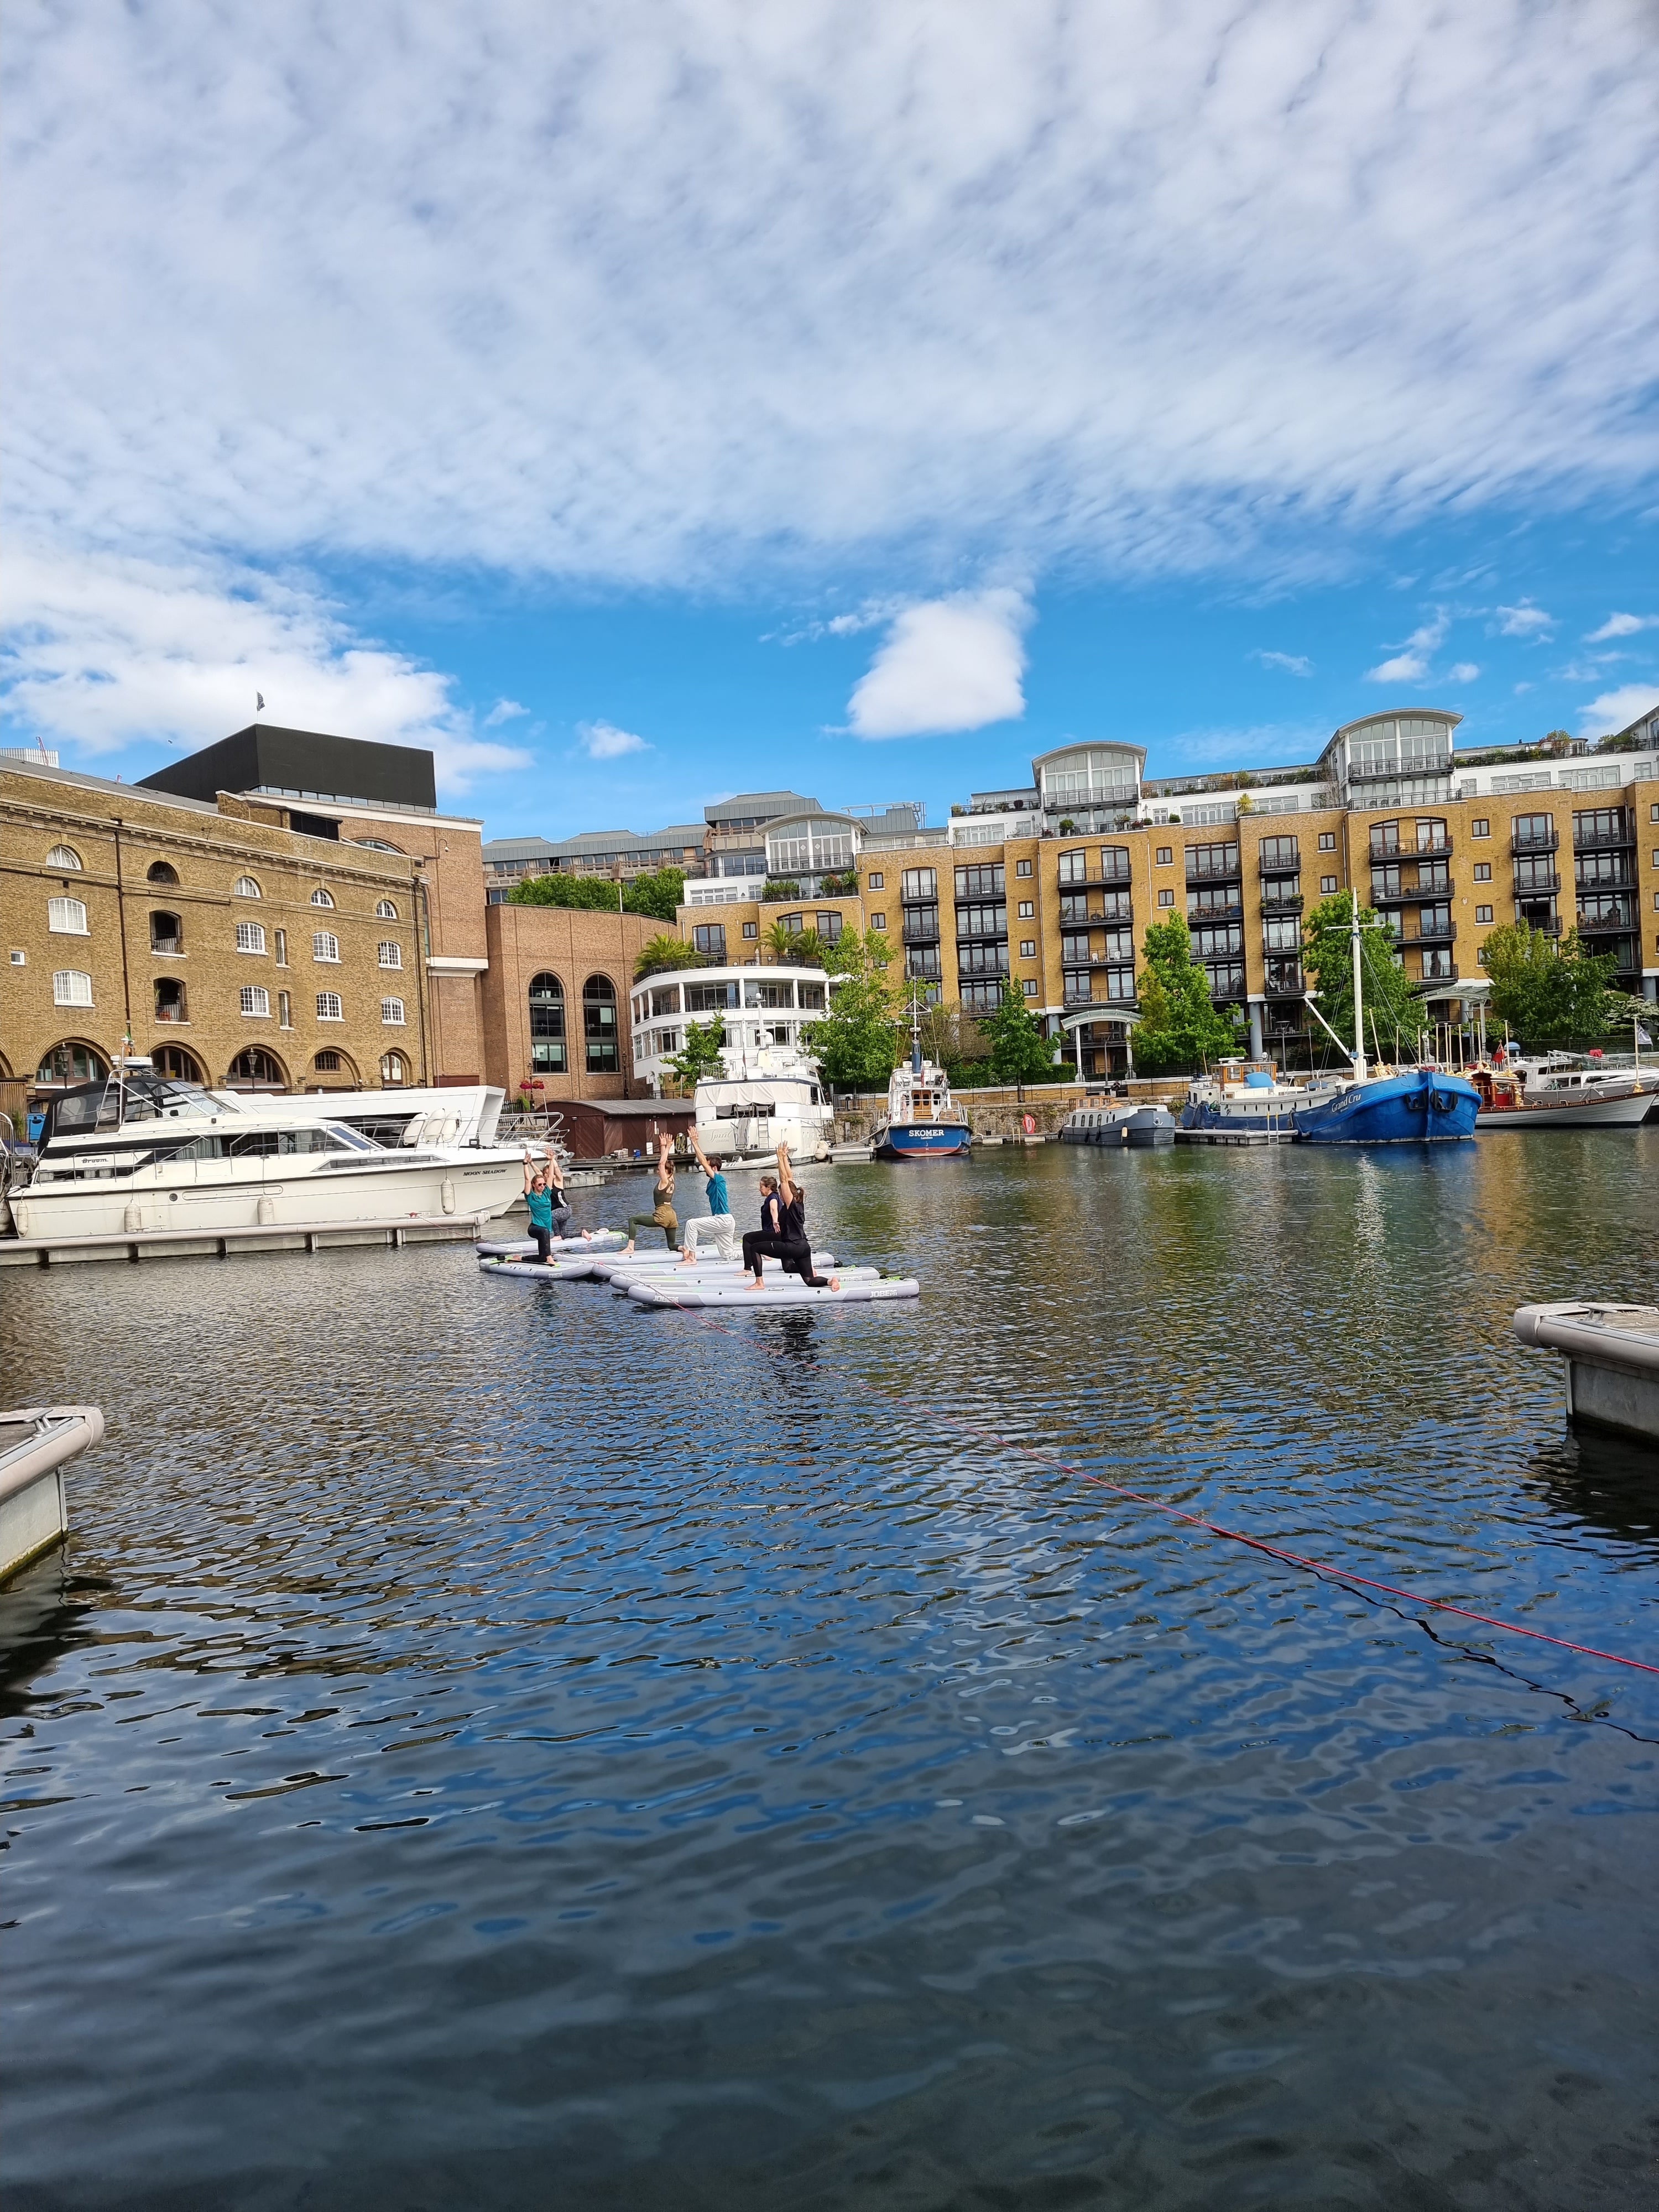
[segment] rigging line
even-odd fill
[[[1106,1488],[1119,1496],[1221,1539],[1231,1540],[1316,1575],[1382,1593],[1413,1607],[1425,1606],[1506,1632],[1635,1670],[1659,1675],[1659,1665],[1604,1650],[1474,1611],[1449,1601],[1411,1592],[1340,1566],[1302,1555],[1264,1539],[1191,1513],[1066,1461],[1059,1460],[1045,1450],[954,1419],[933,1407],[919,1405],[915,1409],[963,1435],[1020,1454],[1035,1462]],[[738,1333],[674,1300],[675,1308],[706,1328],[741,1341]],[[762,1347],[776,1358],[781,1356],[769,1346]],[[884,1389],[890,1400],[898,1395]]]

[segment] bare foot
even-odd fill
[[[623,1259],[633,1256],[635,1248],[633,1241],[630,1239],[623,1249],[618,1256]]]
[[[832,1291],[839,1291],[842,1287],[839,1277],[832,1276],[829,1282],[829,1286]]]

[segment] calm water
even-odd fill
[[[1610,1649],[1659,1660],[1659,1457],[1568,1435],[1557,1364],[1510,1340],[1516,1304],[1590,1292],[1654,1297],[1659,1129],[1641,1135],[1499,1136],[1427,1160],[1323,1152],[987,1154],[970,1165],[821,1170],[809,1182],[813,1223],[842,1255],[910,1262],[926,1280],[917,1305],[738,1320],[723,1334],[579,1284],[533,1291],[481,1281],[467,1249],[0,1273],[4,1400],[101,1401],[110,1439],[74,1478],[72,1545],[0,1595],[7,1761],[0,2163],[8,2207],[419,2208],[1552,2207],[1650,2205],[1659,2176],[1655,1870],[1659,1834],[1659,1680],[1358,1595],[1115,1498],[1094,1472],[1367,1572]],[[620,1216],[634,1182],[580,1199],[589,1221]]]

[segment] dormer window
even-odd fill
[[[325,888],[319,886],[311,893],[310,902],[315,908],[331,908],[335,906],[335,902],[330,892]]]

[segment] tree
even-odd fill
[[[983,1030],[991,1044],[991,1071],[996,1080],[1005,1084],[1037,1083],[1053,1079],[1056,1073],[1054,1041],[1046,1037],[1022,994],[1010,983],[1005,983],[1001,1004],[983,1023]]]
[[[1607,1033],[1612,1004],[1608,987],[1617,964],[1616,955],[1595,956],[1583,951],[1576,928],[1558,942],[1523,921],[1493,929],[1482,947],[1481,958],[1492,981],[1490,1017],[1508,1025],[1527,1048],[1540,1048],[1596,1042]]]
[[[1149,924],[1144,940],[1145,966],[1136,983],[1141,1018],[1133,1036],[1133,1054],[1137,1068],[1149,1074],[1189,1073],[1236,1048],[1235,1025],[1218,1012],[1211,998],[1207,975],[1192,960],[1189,933],[1184,919],[1177,915],[1161,923]]]
[[[902,982],[893,975],[891,947],[883,933],[849,929],[823,954],[823,963],[839,980],[831,994],[829,1015],[805,1030],[806,1046],[818,1059],[824,1079],[834,1086],[866,1090],[884,1088],[898,1054],[898,1025],[902,1018]]]
[[[791,879],[768,879],[763,882],[761,897],[762,902],[778,902],[795,900],[800,896],[799,883]]]
[[[623,904],[627,912],[673,924],[684,896],[684,870],[672,866],[636,875],[624,890]]]
[[[953,1088],[967,1087],[983,1079],[989,1068],[988,1044],[982,1023],[976,1017],[965,1013],[958,1002],[934,1002],[920,1007],[920,1034],[925,1058],[945,1069]],[[905,1016],[908,1020],[909,994],[920,994],[927,986],[913,979],[905,983]]]
[[[764,939],[767,948],[776,959],[795,966],[827,966],[829,949],[815,927],[789,931],[781,921],[769,927]]]
[[[514,886],[507,895],[507,902],[525,905],[617,912],[623,907],[617,883],[612,878],[554,873],[526,879]]]
[[[716,1016],[706,1023],[687,1023],[684,1048],[668,1062],[683,1092],[694,1093],[696,1085],[702,1078],[720,1074],[724,1068],[723,1051],[725,1024],[723,1017]]]
[[[1415,1047],[1430,1024],[1425,1003],[1397,958],[1395,936],[1371,909],[1359,910],[1365,1054],[1370,1057],[1396,1056],[1402,1047]],[[1319,903],[1304,921],[1304,964],[1317,990],[1319,1012],[1346,1049],[1352,1050],[1354,1026],[1352,934],[1354,893],[1346,890]]]
[[[636,958],[633,977],[636,982],[645,981],[650,975],[705,964],[706,956],[697,951],[692,945],[679,938],[659,933],[647,940]]]

